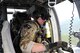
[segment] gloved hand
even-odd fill
[[[67,42],[61,41],[60,42],[50,43],[47,45],[45,45],[45,46],[47,50],[52,49],[57,49],[61,47],[62,48],[67,48]]]
[[[62,49],[66,49],[68,47],[68,43],[63,41],[62,41],[60,46]]]

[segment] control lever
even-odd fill
[[[62,50],[67,51],[71,53],[74,53],[72,48],[70,47],[68,47],[68,43],[66,43],[62,42],[62,47],[61,45]]]
[[[67,51],[71,53],[74,53],[72,48],[70,47],[67,48],[63,47],[62,50]]]

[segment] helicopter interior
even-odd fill
[[[1,17],[0,20],[1,20],[1,27],[2,27],[2,23],[4,20],[8,20],[8,14],[14,14],[14,13],[17,12],[17,9],[22,11],[23,10],[25,12],[27,11],[29,15],[31,13],[35,10],[35,5],[41,6],[47,8],[48,9],[50,7],[48,6],[48,0],[28,0],[27,1],[25,0],[23,1],[23,0],[0,0],[0,8],[1,10],[0,10],[0,13],[1,13],[0,15],[2,15],[0,16]],[[50,36],[46,36],[49,37],[50,39],[49,39],[50,42],[55,42],[54,38],[55,36],[54,35],[57,35],[58,37],[57,37],[57,41],[61,41],[60,27],[59,27],[59,23],[57,18],[57,16],[54,8],[50,8],[52,10],[49,13],[52,11],[53,14],[51,15],[51,17],[56,17],[53,19],[53,18],[51,18],[46,22],[46,27],[49,27],[47,28],[47,32],[49,32],[48,35],[50,35]],[[1,45],[0,45],[0,51],[1,53],[4,53],[3,51],[4,51],[4,49],[2,49],[2,38],[0,38],[1,39],[1,41],[0,41],[1,43],[0,43]],[[56,4],[60,3],[61,2],[65,0],[57,0]],[[10,12],[10,10],[9,10],[9,13],[7,9],[10,8],[10,9],[13,9],[13,11],[15,11],[15,12]],[[12,48],[13,50],[11,51],[11,53],[15,53],[15,51],[14,52],[15,48]],[[19,53],[21,52],[19,48],[18,49],[19,51],[16,52],[16,53]],[[51,3],[52,6],[54,6],[55,5],[55,3]],[[9,48],[6,48],[5,50],[6,50],[5,53],[6,53],[6,51],[9,51],[7,49],[9,49]],[[62,53],[61,51],[58,51],[58,53]],[[55,2],[55,0],[49,0]],[[54,28],[56,27],[56,32]],[[69,1],[73,2],[72,0]],[[10,44],[14,44],[12,43],[13,41]],[[11,36],[8,36],[7,38]],[[11,46],[12,47],[12,45],[9,46],[9,47]],[[10,23],[11,21],[9,21]],[[54,22],[56,22],[56,24]],[[53,26],[55,24],[55,26]],[[10,33],[9,31],[8,33]],[[13,38],[14,40],[15,38]],[[8,41],[10,41],[9,39]],[[0,29],[1,30],[2,28]],[[53,16],[53,15],[55,15]],[[33,10],[32,10],[33,9]],[[16,24],[16,23],[15,23]],[[54,24],[53,24],[54,23]],[[55,31],[55,32],[54,31]],[[18,32],[17,32],[18,33]],[[17,42],[17,41],[16,41]],[[13,47],[14,47],[14,46]]]

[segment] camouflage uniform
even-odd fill
[[[35,41],[37,42],[41,42],[41,37],[37,37],[36,34],[39,30],[40,29],[38,24],[36,22],[32,21],[28,21],[25,25],[24,23],[23,26],[21,28],[21,34],[20,32],[21,38],[20,43],[20,47],[23,53],[31,53],[31,50],[33,45]],[[36,41],[37,40],[39,41]]]

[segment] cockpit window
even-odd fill
[[[59,22],[60,23],[60,29],[61,29],[61,39],[68,42],[69,43],[70,40],[69,40],[69,33],[70,31],[69,30],[70,30],[70,26],[71,26],[70,24],[73,22],[72,27],[71,27],[73,29],[71,30],[72,32],[80,32],[80,23],[79,22],[80,22],[80,18],[79,17],[78,11],[75,4],[73,5],[73,3],[71,3],[69,1],[65,1],[59,4],[54,6],[58,16]],[[79,39],[77,37],[74,37],[74,35],[71,36],[71,43],[72,45],[77,45],[77,43],[78,43]],[[72,17],[73,17],[73,20],[72,20]],[[74,17],[73,17],[74,16]],[[71,20],[72,20],[72,21]]]

